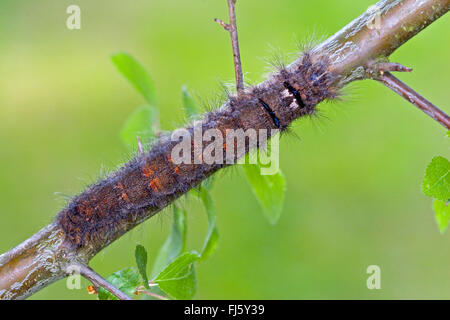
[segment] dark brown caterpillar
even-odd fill
[[[73,248],[87,248],[93,253],[163,208],[227,164],[175,164],[171,157],[171,151],[178,141],[172,141],[168,135],[158,140],[149,152],[133,159],[107,178],[93,185],[72,200],[56,217],[56,221],[65,233],[67,244]],[[225,105],[218,110],[205,114],[201,124],[203,130],[214,128],[225,134],[227,129],[268,129],[279,129],[283,132],[296,119],[305,115],[314,114],[316,105],[326,99],[334,99],[337,95],[337,90],[333,85],[336,79],[334,75],[328,71],[327,59],[313,62],[309,54],[305,53],[297,66],[282,69],[265,82],[257,86],[248,89],[238,96],[231,97]],[[188,127],[188,131],[193,134],[193,127]],[[227,147],[224,142],[223,149]]]

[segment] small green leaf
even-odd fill
[[[261,175],[261,166],[256,164],[245,164],[243,167],[248,181],[258,201],[261,206],[266,217],[271,224],[275,225],[279,219],[282,209],[284,201],[285,189],[286,188],[284,176],[280,169],[276,174],[270,175]]]
[[[118,289],[125,293],[131,297],[135,296],[135,292],[137,288],[140,284],[140,277],[138,272],[135,267],[129,267],[131,268],[126,268],[114,273],[105,279],[111,284]],[[98,298],[101,300],[118,300],[118,298],[113,295],[102,287],[100,287],[98,293]]]
[[[172,229],[170,234],[159,251],[154,263],[152,271],[152,275],[155,275],[161,272],[161,270],[174,260],[178,256],[185,250],[186,242],[186,231],[187,227],[186,218],[186,212],[175,205],[173,207],[173,222]]]
[[[112,61],[117,68],[128,81],[141,93],[149,104],[155,106],[157,105],[156,101],[156,97],[154,85],[152,80],[147,72],[143,66],[135,59],[131,56],[125,53],[118,53],[111,56]]]
[[[199,255],[195,252],[188,252],[181,255],[172,262],[155,278],[154,282],[157,283],[162,290],[173,298],[183,300],[192,299],[195,294],[197,286],[194,264],[199,258]]]
[[[435,215],[437,223],[441,233],[444,233],[448,226],[450,221],[450,209],[447,203],[444,201],[439,200],[435,199],[433,203],[433,208],[435,212]]]
[[[449,139],[450,137],[450,131],[446,131],[448,132],[446,134]]]
[[[450,169],[450,162],[446,158],[439,156],[433,158],[431,162],[428,166],[426,170],[425,177],[422,185],[422,189],[424,193],[428,196],[444,201],[448,201],[450,198],[450,177],[449,173]]]
[[[136,262],[138,269],[143,281],[144,285],[148,290],[149,287],[148,283],[147,268],[147,252],[145,248],[141,245],[137,245],[135,251],[135,256]]]
[[[135,110],[128,118],[125,123],[120,133],[121,140],[128,146],[135,150],[136,150],[138,146],[137,137],[140,138],[142,143],[148,143],[152,141],[155,137],[155,131],[157,131],[158,125],[158,110],[154,108],[147,105],[144,105]]]
[[[208,231],[204,243],[200,258],[200,261],[203,261],[210,257],[217,247],[219,235],[216,223],[216,210],[214,202],[209,192],[203,185],[199,191],[199,196],[202,201],[206,211],[208,219]]]
[[[198,106],[190,94],[187,90],[186,86],[182,86],[182,97],[183,105],[185,112],[189,119],[195,116],[200,113],[200,110]]]

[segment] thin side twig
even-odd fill
[[[382,83],[387,87],[392,90],[417,107],[428,115],[433,119],[438,122],[442,125],[448,130],[450,130],[450,117],[445,113],[429,101],[407,85],[393,75],[389,72],[383,72],[385,73],[374,79]]]
[[[104,288],[112,294],[121,300],[134,300],[131,298],[120,290],[115,287],[104,279],[103,277],[87,266],[80,264],[78,264],[79,270],[81,275],[93,283],[95,286]]]
[[[213,20],[221,25],[224,29],[230,33],[231,40],[232,44],[234,63],[236,83],[236,88],[238,94],[244,90],[244,84],[242,68],[238,38],[237,27],[236,22],[235,5],[237,0],[227,0],[229,12],[230,23],[228,24],[221,20],[216,18]]]
[[[413,69],[403,66],[402,64],[389,62],[380,62],[370,61],[367,65],[366,73],[368,78],[379,81],[392,90],[423,111],[435,120],[448,129],[450,124],[450,117],[418,93],[394,76],[391,72],[411,72]]]

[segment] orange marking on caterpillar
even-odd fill
[[[129,199],[125,191],[124,192],[124,188],[123,186],[120,182],[117,184],[117,188],[118,188],[122,191],[121,193],[121,197],[124,201],[129,202]]]
[[[147,163],[141,168],[142,172],[145,177],[149,177],[155,172],[149,167],[151,166]]]
[[[167,157],[169,162],[173,164],[173,160],[170,153],[169,155],[168,153]],[[174,168],[174,172],[177,174],[179,174],[180,171],[178,166],[175,166]]]
[[[162,188],[161,183],[159,179],[160,178],[155,178],[149,182],[150,187],[155,191],[157,191]]]

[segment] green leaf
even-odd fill
[[[189,119],[195,116],[200,113],[200,109],[190,94],[187,90],[186,86],[182,86],[182,97],[183,105],[185,112]]]
[[[435,199],[433,203],[433,210],[434,208],[436,220],[441,233],[444,233],[448,226],[450,221],[450,209],[448,205],[445,201]]]
[[[115,287],[125,293],[131,297],[135,296],[136,289],[140,284],[140,278],[139,273],[135,267],[129,267],[114,273],[105,279]],[[99,300],[118,300],[118,298],[113,295],[105,289],[103,287],[99,287],[98,296]]]
[[[186,232],[187,228],[186,213],[183,209],[179,209],[175,204],[173,207],[173,222],[172,229],[170,234],[159,251],[155,260],[152,271],[152,275],[156,275],[161,272],[161,270],[174,260],[185,250],[186,242]]]
[[[276,224],[280,217],[284,201],[285,190],[286,188],[284,176],[280,169],[276,174],[270,175],[261,175],[261,166],[256,164],[245,164],[243,167],[248,181],[257,199],[263,210],[264,215],[272,225]]]
[[[135,59],[131,56],[125,53],[118,53],[111,56],[112,61],[117,68],[128,81],[141,93],[149,104],[155,106],[157,105],[156,101],[156,97],[154,85],[152,80],[147,72],[143,66]]]
[[[450,131],[446,131],[448,132],[446,134],[449,139],[450,137]]]
[[[137,245],[135,251],[135,257],[137,266],[140,274],[144,283],[144,285],[148,290],[149,286],[148,284],[147,267],[147,252],[145,248],[141,245]]]
[[[428,166],[426,170],[425,177],[422,185],[422,189],[424,193],[428,196],[444,201],[448,201],[450,198],[450,177],[449,173],[450,169],[450,162],[446,158],[439,156],[433,158],[431,162]]]
[[[188,252],[181,255],[172,262],[155,278],[154,282],[157,283],[162,290],[173,298],[183,300],[192,299],[195,294],[197,286],[194,264],[199,258],[199,255],[195,252]]]
[[[216,223],[216,209],[212,198],[209,192],[205,187],[201,187],[199,191],[199,196],[202,201],[206,211],[208,219],[208,230],[206,238],[205,238],[203,247],[200,258],[200,261],[203,261],[209,258],[215,250],[218,243],[219,235]]]
[[[120,133],[121,140],[128,146],[135,150],[136,150],[138,146],[137,138],[138,136],[143,144],[148,143],[152,141],[155,137],[155,131],[157,131],[158,125],[158,110],[154,108],[147,105],[144,105],[135,110],[128,118],[125,123]]]

